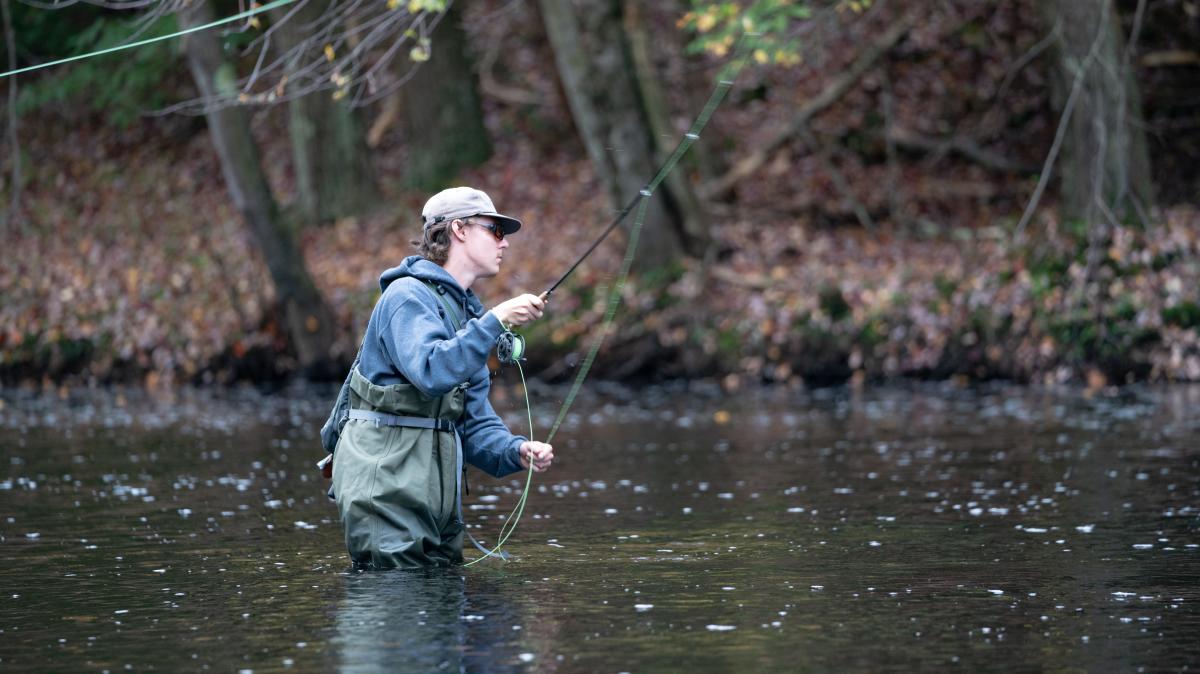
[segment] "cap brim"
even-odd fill
[[[503,229],[505,235],[511,234],[519,230],[522,226],[522,222],[515,218],[496,213],[484,212],[477,215],[493,218]]]

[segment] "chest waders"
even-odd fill
[[[381,386],[372,383],[355,368],[349,376],[350,411],[333,456],[333,488],[350,556],[356,564],[377,568],[444,566],[461,562],[464,527],[461,514],[461,478],[464,469],[461,441],[454,427],[463,414],[466,383],[439,397],[430,399],[409,383]],[[434,286],[427,284],[444,306],[442,313],[453,333],[461,323],[451,304]]]
[[[454,424],[462,414],[464,394],[460,387],[438,398],[428,399],[410,384],[374,385],[356,370],[351,373],[350,390],[351,411],[334,454],[333,487],[344,530],[348,551],[356,564],[378,568],[442,566],[461,561],[462,526],[459,520],[457,495],[459,458]]]

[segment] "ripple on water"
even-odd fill
[[[323,498],[324,483],[309,469],[313,432],[329,409],[325,396],[304,409],[264,398],[265,413],[191,403],[144,418],[126,408],[115,430],[71,420],[69,408],[53,407],[59,425],[20,433],[20,454],[1,464],[0,489],[16,505],[3,527],[2,577],[13,587],[54,588],[5,598],[30,649],[13,668],[37,668],[33,656],[51,647],[64,668],[83,669],[98,661],[175,670],[355,670],[420,651],[432,654],[428,669],[513,669],[529,656],[549,670],[559,659],[582,671],[638,671],[654,667],[643,653],[648,632],[677,668],[704,673],[753,649],[767,671],[824,670],[879,666],[936,671],[957,657],[960,669],[988,668],[1000,657],[1054,670],[1086,639],[1130,654],[1130,668],[1183,670],[1199,602],[1184,555],[1194,555],[1200,480],[1192,466],[1198,424],[1189,415],[1200,395],[1138,404],[1132,415],[1118,403],[1073,399],[1068,393],[1009,389],[921,389],[832,390],[705,398],[666,386],[645,401],[627,390],[616,403],[595,395],[560,434],[561,465],[536,479],[529,513],[507,545],[516,560],[428,574],[357,574],[348,570],[336,511]],[[472,473],[467,525],[498,530],[500,503],[514,503],[524,482]],[[227,646],[194,653],[133,637],[149,629],[171,644],[222,640]],[[253,625],[254,642],[242,641],[227,625]],[[535,409],[535,421],[553,421],[556,406]],[[724,631],[696,649],[696,635]],[[1100,585],[1095,569],[1120,582]],[[58,645],[95,644],[77,652]],[[1096,495],[1118,495],[1114,507]]]

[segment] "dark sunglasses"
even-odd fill
[[[468,219],[464,221],[467,224],[473,224],[488,230],[497,241],[502,241],[505,237],[505,231],[498,223],[486,224],[482,222],[476,222]]]

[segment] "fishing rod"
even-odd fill
[[[633,209],[637,208],[620,270],[609,296],[608,304],[601,328],[597,333],[567,396],[562,404],[545,441],[550,444],[559,429],[589,372],[601,345],[611,328],[623,293],[623,287],[629,276],[649,203],[647,199],[670,172],[694,142],[728,92],[751,52],[750,47],[760,35],[756,33],[745,33],[739,41],[733,57],[720,74],[716,88],[703,109],[672,154],[663,164],[654,177],[631,201],[580,258],[542,296],[545,300]],[[517,504],[502,526],[495,546],[483,555],[463,565],[470,566],[492,556],[499,556],[508,561],[501,548],[512,534],[524,511],[531,487],[534,468],[530,459],[524,488]],[[506,330],[498,345],[498,357],[506,349],[505,336],[509,338],[507,355],[512,357],[515,348],[520,348],[513,361],[518,368],[524,390],[531,441],[533,437],[532,414],[523,370],[520,363],[524,350],[524,338]]]
[[[625,218],[641,200],[652,195],[648,189],[643,188],[633,198],[617,215],[612,222],[580,257],[549,288],[542,293],[541,298],[546,301],[550,296],[575,270],[603,241]]]
[[[699,138],[700,133],[724,98],[746,61],[751,45],[762,34],[745,32],[739,41],[733,57],[718,77],[718,85],[702,110],[669,157],[660,165],[654,176],[617,214],[613,220],[575,262],[539,297],[547,301],[551,295],[599,246],[624,219],[640,205],[639,218],[644,218],[644,200],[652,196],[658,186],[674,168],[682,157]],[[497,340],[497,356],[502,364],[519,364],[526,352],[526,344],[523,336],[506,329]],[[636,246],[635,238],[631,232],[631,242]],[[608,320],[603,334],[612,321]],[[556,421],[552,435],[559,425]],[[628,275],[627,269],[623,269],[623,274]],[[640,229],[640,223],[635,226]]]
[[[590,256],[608,236],[642,200],[652,194],[647,188],[642,188],[624,208],[620,210],[614,219],[580,257],[548,288],[539,295],[540,300],[547,301],[555,290],[574,272],[576,268]],[[526,344],[524,336],[506,329],[499,337],[497,341],[497,358],[502,364],[519,365],[526,352]]]

